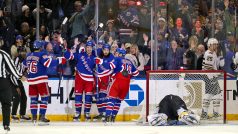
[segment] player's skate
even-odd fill
[[[115,121],[116,116],[112,116],[111,118],[111,122],[114,123]]]
[[[35,127],[37,120],[37,115],[32,115],[32,122],[34,125]]]
[[[217,112],[213,112],[213,114],[212,119],[215,120],[219,120],[222,116]]]
[[[76,122],[80,122],[80,114],[75,114],[73,118],[73,121]]]
[[[49,125],[50,120],[45,117],[45,115],[40,115],[39,122],[39,124],[37,125],[42,126]]]
[[[85,120],[86,122],[90,122],[91,121],[91,117],[89,113],[86,113],[85,116]]]
[[[100,114],[94,117],[93,116],[93,120],[94,122],[102,120],[103,114]]]
[[[104,116],[103,114],[101,120],[103,122],[105,122],[106,118],[105,114]]]
[[[32,118],[26,115],[21,115],[20,117],[20,121],[23,122],[30,121],[31,119]]]
[[[11,116],[12,122],[16,122],[17,123],[20,121],[18,116],[17,115],[13,115]]]
[[[110,121],[110,116],[105,116],[104,125],[109,125]]]
[[[4,128],[5,134],[6,134],[10,131],[10,127],[8,126],[4,126]]]
[[[201,120],[205,120],[209,119],[209,117],[207,113],[207,112],[202,111],[201,118]]]

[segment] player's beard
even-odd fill
[[[105,53],[107,54],[104,53],[103,57],[105,58],[109,57],[110,53]]]

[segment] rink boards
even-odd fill
[[[61,80],[60,84],[60,88],[58,88],[59,86],[59,80],[56,78],[50,78],[49,81],[49,88],[51,95],[48,107],[47,114],[48,118],[52,120],[59,121],[70,121],[72,120],[72,116],[74,113],[74,96],[73,92],[74,88],[74,80],[72,79],[65,79]],[[118,115],[117,120],[122,121],[128,121],[137,119],[142,113],[143,115],[142,111],[144,111],[143,106],[145,102],[145,100],[146,80],[142,78],[143,79],[135,79],[131,81],[130,90],[128,95],[125,100],[126,101],[123,101],[120,109]],[[237,110],[238,102],[238,94],[236,88],[236,81],[234,80],[227,80],[227,119],[230,120],[238,120],[238,108]],[[94,105],[93,103],[91,112],[93,116],[94,115],[97,114],[97,110],[95,104]],[[23,83],[26,88],[26,92],[28,95],[28,87],[27,83]],[[29,97],[28,100],[27,113],[30,114],[29,105]]]

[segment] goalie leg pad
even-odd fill
[[[156,114],[148,115],[148,121],[151,126],[163,126],[167,125],[167,121],[168,117],[166,114],[162,113],[158,113]]]
[[[188,125],[194,125],[199,124],[199,117],[196,115],[192,113],[190,113],[187,111],[183,112],[179,115],[179,121],[180,121]]]

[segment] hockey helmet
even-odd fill
[[[106,49],[106,48],[110,50],[111,46],[108,44],[104,44],[102,48],[105,49]]]
[[[89,46],[93,47],[94,45],[95,44],[91,41],[87,41],[86,43],[86,47]]]
[[[126,50],[125,50],[122,48],[118,48],[117,51],[120,55],[121,53],[123,57],[124,56],[126,55]]]
[[[104,40],[100,40],[99,39],[98,44],[102,45],[106,43],[105,42]]]
[[[213,44],[218,44],[218,40],[215,38],[210,38],[208,41],[207,46],[209,47]]]
[[[41,41],[37,40],[35,40],[33,44],[33,49],[35,50],[39,50],[41,48],[43,48],[41,47],[45,44]]]

